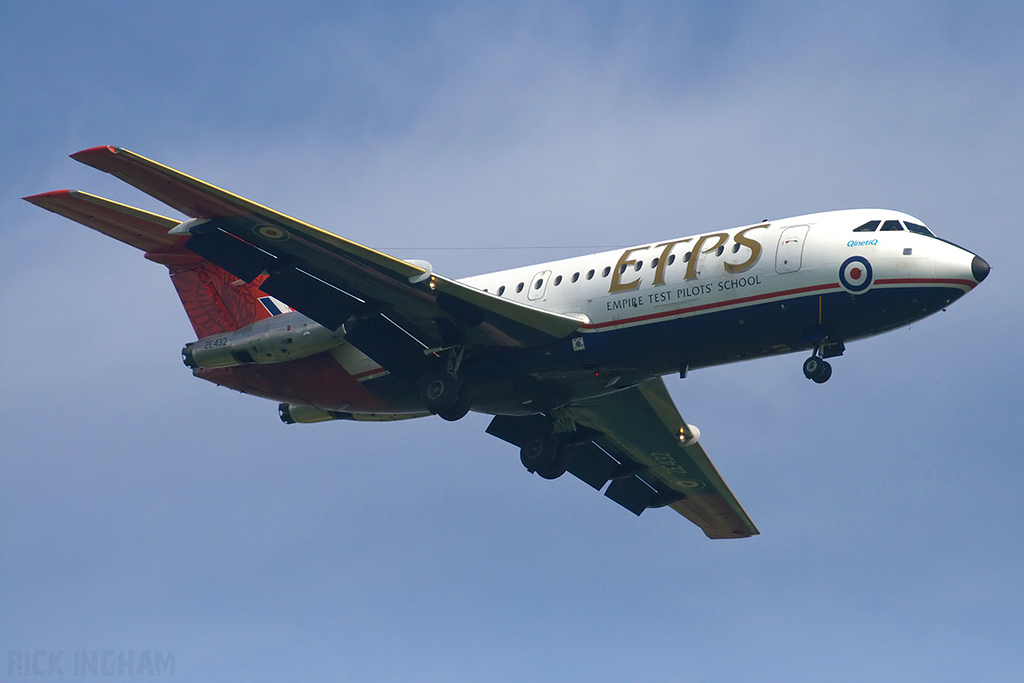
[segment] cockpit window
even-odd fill
[[[934,237],[934,235],[929,229],[922,225],[913,223],[905,220],[906,229],[914,233],[930,236]]]
[[[871,220],[854,229],[853,232],[872,232],[878,230],[881,223],[880,231],[901,231],[905,229],[911,232],[928,236],[935,237],[935,235],[925,226],[907,221],[901,222],[898,220],[887,220],[883,223],[879,220]]]

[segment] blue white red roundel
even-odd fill
[[[844,261],[839,271],[839,280],[843,287],[849,291],[855,293],[860,293],[867,289],[870,285],[872,281],[872,269],[870,264],[867,259],[861,256],[853,256]]]

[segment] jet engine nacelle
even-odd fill
[[[365,422],[376,422],[393,421],[428,416],[429,412],[407,413],[354,413],[341,411],[327,410],[297,404],[281,403],[279,407],[279,415],[284,424],[306,424],[337,420],[347,420]]]
[[[259,321],[235,331],[211,335],[185,345],[182,351],[183,362],[190,368],[219,368],[254,363],[274,363],[304,358],[340,345],[344,338],[344,327],[334,332],[298,313],[292,312]]]

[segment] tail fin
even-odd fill
[[[168,235],[168,231],[178,225],[179,221],[80,191],[62,190],[24,198],[29,202],[80,223],[143,251],[147,259],[167,266],[173,283],[196,333],[199,338],[226,331],[232,331],[280,312],[280,306],[258,288],[263,278],[259,278],[252,283],[242,283],[227,272],[184,248],[185,236]]]
[[[259,290],[255,283],[262,281],[263,276],[252,283],[242,283],[226,271],[204,260],[197,266],[170,266],[170,276],[198,338],[222,332],[235,330],[272,315],[271,310],[275,305],[266,294]]]

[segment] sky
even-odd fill
[[[180,681],[458,680],[1017,681],[1024,670],[1024,509],[1020,425],[1024,378],[1017,354],[1024,304],[1013,264],[1024,250],[1024,5],[1018,2],[839,3],[645,2],[484,3],[0,2],[0,208],[4,212],[0,331],[0,678],[60,679],[78,674],[81,657],[107,657],[112,676],[131,680],[157,659]],[[701,428],[703,446],[762,534],[756,539],[713,541],[668,508],[633,516],[571,476],[548,482],[523,470],[515,448],[485,434],[487,415],[378,424],[282,425],[274,404],[197,381],[180,362],[180,347],[194,335],[163,269],[125,246],[19,200],[52,189],[81,189],[169,215],[172,210],[66,155],[105,143],[127,148],[379,250],[431,261],[436,272],[455,277],[822,210],[877,206],[905,211],[992,264],[989,280],[949,309],[904,329],[850,344],[824,386],[802,377],[801,354],[696,371],[667,384],[684,418]]]

